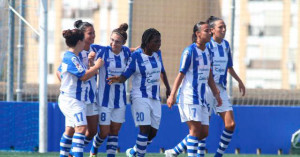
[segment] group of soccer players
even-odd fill
[[[61,82],[60,94],[58,103],[66,121],[66,127],[60,142],[60,157],[66,157],[71,156],[82,157],[84,148],[88,143],[93,142],[89,157],[96,157],[101,144],[107,139],[106,153],[108,157],[114,157],[118,146],[118,134],[123,122],[125,122],[126,96],[126,87],[124,83],[128,78],[132,77],[132,86],[130,94],[132,115],[135,123],[139,128],[135,146],[126,150],[126,156],[130,157],[137,156],[145,156],[147,147],[155,136],[159,128],[161,117],[160,88],[160,79],[166,86],[167,105],[171,107],[177,102],[180,113],[181,121],[186,122],[189,128],[189,133],[178,145],[171,149],[165,151],[166,157],[178,156],[186,148],[189,157],[204,156],[205,144],[205,139],[208,135],[209,123],[209,117],[213,110],[222,117],[225,127],[215,156],[222,156],[230,141],[235,127],[233,112],[226,90],[226,81],[227,71],[238,81],[240,91],[245,95],[245,88],[242,82],[233,69],[232,59],[229,44],[225,39],[226,25],[222,19],[212,16],[205,22],[199,22],[193,27],[192,44],[183,50],[179,71],[171,91],[163,64],[160,48],[161,44],[161,35],[159,31],[153,28],[145,30],[142,37],[140,48],[129,48],[124,45],[127,39],[127,24],[123,24],[118,28],[113,30],[110,37],[110,44],[106,46],[94,44],[95,32],[92,24],[79,20],[74,23],[75,29],[62,31],[69,50],[64,53],[61,65],[58,70],[57,75]],[[99,123],[100,132],[96,132]],[[175,99],[177,94],[177,101]]]

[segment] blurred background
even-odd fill
[[[229,42],[234,41],[233,55],[234,67],[247,88],[247,95],[242,98],[238,92],[235,80],[233,80],[233,86],[232,99],[234,104],[271,105],[300,105],[300,63],[295,61],[300,59],[299,33],[300,5],[298,0],[237,0],[234,8],[236,16],[232,17],[232,0],[226,0],[141,0],[133,1],[132,15],[132,47],[140,46],[141,37],[144,30],[151,27],[158,29],[162,35],[162,46],[163,60],[171,86],[177,74],[182,50],[191,43],[192,28],[195,23],[205,20],[212,15],[223,18],[227,26],[226,38]],[[52,0],[48,0],[48,73],[47,77],[48,87],[48,101],[57,102],[59,83],[55,73],[61,61],[62,55],[66,48],[62,35],[62,30],[73,28],[73,23],[79,19],[90,22],[94,25],[96,33],[95,44],[108,45],[111,31],[129,20],[129,6],[127,0]],[[39,52],[38,47],[39,37],[32,29],[24,24],[24,45],[22,70],[23,76],[21,80],[23,84],[22,95],[22,101],[38,101],[38,80]],[[0,100],[7,100],[7,74],[8,40],[9,29],[14,29],[13,46],[14,70],[13,74],[14,86],[13,90],[14,96],[12,100],[16,100],[17,74],[18,53],[20,22],[18,17],[14,17],[14,28],[9,27],[8,23],[9,17],[7,5],[2,5],[0,12],[0,38],[1,48],[0,61],[2,65],[0,69]],[[15,0],[15,10],[24,9],[24,17],[34,28],[38,28],[39,10],[39,0],[23,0],[24,4],[20,5],[20,0]],[[165,90],[163,85],[161,94]],[[235,22],[231,24],[233,17]],[[163,101],[166,96],[162,95]]]
[[[243,98],[239,93],[234,79],[232,86],[232,100],[234,104],[261,105],[300,105],[300,62],[296,62],[300,57],[300,47],[298,43],[300,36],[299,28],[300,14],[300,7],[299,0],[240,0],[235,2],[235,8],[232,8],[232,0],[134,0],[132,4],[132,47],[140,46],[141,37],[144,30],[151,27],[158,29],[162,35],[162,46],[163,60],[171,86],[179,70],[178,69],[182,50],[191,43],[192,29],[195,23],[206,20],[211,15],[223,18],[227,26],[226,39],[234,45],[233,52],[234,67],[247,88],[247,94]],[[62,59],[62,55],[66,48],[62,35],[62,30],[73,28],[73,23],[79,19],[90,22],[94,25],[96,33],[95,44],[108,45],[111,31],[129,20],[129,1],[125,0],[48,0],[48,73],[47,77],[48,87],[48,102],[56,102],[59,92],[59,83],[55,73]],[[1,0],[0,19],[0,63],[0,100],[7,101],[8,60],[9,52],[12,51],[13,57],[13,78],[14,86],[12,99],[16,100],[17,90],[21,93],[23,101],[38,101],[39,71],[39,37],[28,25],[24,24],[24,48],[21,59],[19,54],[20,20],[15,15],[13,28],[9,24],[9,13],[8,5],[5,5],[5,0]],[[9,1],[15,3],[14,7],[20,14],[20,9],[24,9],[24,17],[34,28],[38,29],[39,11],[39,0],[24,0],[21,6],[21,0]],[[14,40],[13,47],[9,49],[8,33],[10,29],[14,29],[14,36],[9,39]],[[18,71],[17,67],[18,59],[22,60],[21,70],[22,78],[19,82],[17,80]],[[161,98],[165,101],[164,86],[161,86]],[[18,90],[17,83],[23,83],[23,88]],[[231,13],[235,10],[235,16]],[[231,24],[234,19],[234,25]]]
[[[160,31],[162,39],[161,50],[165,68],[167,72],[171,87],[179,69],[180,56],[184,48],[191,44],[192,30],[195,23],[206,20],[209,16],[216,16],[222,18],[227,26],[226,40],[231,44],[234,68],[244,83],[247,89],[246,96],[242,97],[238,90],[236,80],[228,84],[228,90],[234,107],[237,126],[235,135],[228,149],[229,153],[256,153],[285,154],[289,153],[292,134],[299,129],[300,107],[300,31],[300,0],[71,0],[48,0],[47,13],[47,53],[46,78],[47,93],[45,105],[39,93],[41,72],[40,67],[45,63],[40,57],[43,53],[40,48],[40,44],[43,43],[39,26],[41,14],[41,2],[46,0],[0,0],[0,135],[0,150],[15,150],[38,151],[42,144],[49,144],[45,151],[58,151],[59,140],[64,128],[64,118],[57,105],[60,84],[55,73],[67,48],[62,37],[62,30],[72,29],[75,21],[80,19],[92,23],[96,32],[95,44],[108,45],[111,31],[123,23],[131,21],[130,26],[132,33],[128,30],[130,38],[126,44],[131,47],[140,46],[142,34],[146,29],[153,27]],[[186,135],[186,126],[180,122],[176,106],[171,112],[164,104],[163,111],[162,126],[156,140],[150,146],[148,151],[157,152],[162,148],[169,148]],[[128,105],[126,121],[120,135],[123,139],[120,144],[121,152],[130,146],[134,135],[129,133],[136,132]],[[211,119],[210,135],[220,134],[223,126],[220,117],[214,115]],[[216,150],[219,136],[208,136],[207,149],[210,154]],[[300,129],[293,142],[300,154]],[[43,132],[48,141],[39,140],[41,128],[50,130]],[[161,85],[161,97],[165,104],[165,86]],[[23,24],[17,14],[21,14],[28,23]],[[45,106],[49,109],[41,111],[41,106]],[[41,112],[45,119],[41,120]],[[176,130],[171,134],[169,130]],[[13,8],[16,12],[12,13]],[[171,119],[173,123],[169,123]]]

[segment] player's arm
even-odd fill
[[[61,72],[57,70],[56,73],[56,75],[59,81],[61,82]]]
[[[171,90],[168,80],[167,76],[166,71],[162,71],[164,72],[161,72],[160,76],[166,88],[166,98],[168,98],[171,92]]]
[[[208,84],[212,91],[212,92],[218,103],[218,106],[221,106],[222,105],[222,101],[220,97],[220,92],[216,86],[212,73],[211,69],[210,71],[208,80]]]
[[[237,81],[239,85],[237,86],[239,86],[239,90],[242,94],[242,96],[244,96],[246,92],[245,86],[244,85],[242,81],[236,73],[234,69],[232,68],[234,67],[230,67],[229,66],[228,71],[233,78]]]
[[[61,63],[56,72],[56,75],[59,81],[61,82],[61,76],[62,66]]]
[[[86,70],[86,74],[85,72],[84,76],[81,77],[80,80],[85,81],[89,79],[95,75],[98,71],[98,70],[104,63],[104,61],[100,58],[98,58],[93,67],[90,67],[90,69]]]
[[[182,81],[185,76],[185,74],[181,72],[177,75],[177,76],[174,82],[173,87],[170,94],[169,98],[167,100],[167,104],[170,109],[173,105],[174,105],[176,101],[175,100],[178,89]]]
[[[133,52],[139,48],[141,47],[139,46],[135,47],[129,48],[131,53],[132,52]]]

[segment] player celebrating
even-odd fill
[[[222,99],[222,106],[217,106],[215,99],[210,89],[208,87],[207,98],[208,103],[216,113],[220,115],[223,120],[225,125],[225,129],[224,129],[220,139],[219,146],[216,152],[215,157],[221,157],[228,146],[230,142],[235,128],[235,124],[232,105],[230,102],[226,89],[227,77],[227,70],[233,78],[238,82],[239,89],[243,97],[245,94],[245,87],[243,83],[234,70],[232,60],[231,53],[228,41],[224,39],[226,32],[226,26],[223,20],[216,17],[212,16],[207,19],[212,33],[211,41],[207,44],[212,53],[211,53],[214,63],[212,68],[213,72],[214,80],[220,92],[220,95]]]
[[[126,29],[127,30],[129,26],[125,23],[118,28],[112,31],[111,38],[110,46],[100,48],[96,45],[92,45],[92,48],[98,53],[96,58],[100,58],[105,62],[104,66],[100,68],[99,75],[98,93],[97,100],[99,107],[99,115],[100,132],[95,136],[93,141],[93,145],[90,152],[90,157],[95,157],[97,153],[100,146],[108,135],[107,144],[107,157],[114,157],[118,146],[118,137],[119,131],[123,122],[125,122],[126,98],[126,94],[125,83],[117,83],[109,85],[107,82],[107,78],[113,76],[117,76],[121,75],[124,70],[126,66],[131,53],[128,47],[122,46],[126,43],[127,37]]]
[[[67,30],[63,31],[63,36],[70,51],[65,52],[64,55],[61,66],[61,83],[59,99],[59,105],[60,109],[64,115],[66,120],[66,129],[61,139],[60,144],[60,157],[68,157],[71,146],[72,146],[74,155],[76,157],[83,157],[83,153],[85,134],[87,126],[86,113],[86,108],[84,102],[84,91],[86,88],[87,80],[94,76],[103,63],[100,59],[96,62],[94,66],[87,70],[85,65],[81,61],[78,55],[83,49],[85,44],[83,38],[84,40],[84,32],[78,29],[71,30]],[[75,134],[73,129],[68,129],[74,127],[75,125]]]
[[[134,121],[136,126],[139,126],[140,131],[137,137],[136,144],[133,148],[127,150],[126,153],[127,156],[133,156],[135,155],[143,157],[146,152],[147,145],[151,143],[152,139],[155,137],[160,124],[161,116],[161,105],[159,96],[160,94],[160,77],[161,77],[168,91],[170,91],[170,89],[161,56],[161,53],[159,49],[161,45],[161,36],[159,32],[154,28],[150,28],[143,33],[142,40],[141,48],[137,49],[131,56],[127,67],[125,71],[119,76],[113,76],[108,78],[109,84],[116,83],[120,83],[125,82],[132,74],[132,88],[131,92],[132,106],[131,108]]]
[[[181,121],[186,122],[189,128],[189,135],[185,138],[187,141],[187,152],[189,157],[195,157],[197,154],[198,147],[201,143],[200,141],[208,135],[209,123],[209,114],[206,102],[205,101],[205,93],[207,84],[209,85],[213,92],[219,104],[223,103],[222,102],[218,90],[215,85],[211,72],[211,61],[209,49],[205,45],[210,39],[211,33],[208,24],[205,22],[200,22],[194,25],[192,38],[193,44],[189,46],[184,50],[182,54],[179,73],[176,78],[172,89],[171,94],[167,101],[167,105],[171,108],[175,102],[175,96],[180,85],[178,96],[178,106],[180,113]],[[179,153],[176,148],[165,151],[167,157],[177,156]]]
[[[87,123],[88,125],[87,130],[85,134],[86,135],[85,144],[86,145],[91,141],[96,134],[97,133],[98,115],[98,107],[96,104],[96,91],[97,75],[95,75],[89,79],[88,82],[87,86],[85,90],[85,99],[86,109]],[[89,67],[89,61],[88,57],[89,53],[93,51],[90,47],[90,45],[94,43],[95,35],[95,31],[93,25],[88,22],[82,22],[82,20],[79,20],[74,23],[75,28],[77,28],[83,31],[84,33],[84,39],[85,45],[83,50],[79,53],[79,57],[81,61],[85,64],[86,67]]]

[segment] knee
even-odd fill
[[[70,127],[66,127],[64,134],[68,136],[71,136],[72,137],[75,132],[74,128]]]
[[[75,127],[75,132],[78,133],[85,134],[87,129],[86,125],[82,126],[79,126]]]
[[[227,124],[226,124],[225,128],[230,131],[234,131],[235,127],[235,122],[233,121],[231,122]]]
[[[105,139],[108,135],[110,133],[110,129],[104,129],[100,131],[100,135],[99,133],[101,139]]]
[[[110,130],[110,133],[108,134],[112,135],[116,135],[117,136],[119,132],[119,128],[114,128],[113,126]]]
[[[209,133],[208,130],[204,130],[198,133],[198,139],[201,140],[207,137]]]
[[[97,130],[92,130],[88,129],[86,132],[86,137],[91,139],[97,134]]]
[[[140,133],[144,134],[145,135],[149,135],[151,127],[149,126],[140,126]]]

